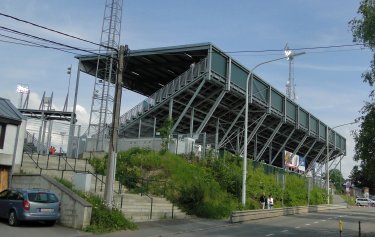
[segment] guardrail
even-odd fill
[[[282,208],[266,209],[249,210],[243,211],[236,211],[231,214],[230,219],[230,223],[236,223],[267,218],[289,215],[293,215],[297,214],[317,212],[335,209],[342,209],[347,208],[347,205],[312,205],[308,206],[302,206]]]

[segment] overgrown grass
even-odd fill
[[[134,223],[130,221],[125,218],[120,210],[116,209],[109,209],[101,198],[95,195],[89,193],[85,193],[80,191],[73,188],[73,184],[66,180],[56,179],[61,183],[83,198],[87,201],[92,204],[92,212],[91,217],[90,226],[86,227],[85,231],[96,233],[100,233],[111,232],[121,230],[125,230],[129,229],[132,230],[138,228]]]
[[[167,153],[158,153],[138,148],[134,148],[124,152],[118,153],[116,175],[122,183],[126,185],[130,190],[139,191],[146,191],[156,195],[164,195],[189,214],[196,215],[200,217],[217,218],[227,217],[233,210],[246,209],[260,209],[259,198],[263,192],[267,195],[272,194],[275,202],[275,207],[288,206],[294,206],[307,205],[307,181],[303,176],[269,170],[267,166],[261,164],[249,162],[247,180],[247,196],[246,207],[242,207],[241,203],[242,179],[242,158],[226,152],[222,158],[209,157],[200,161],[193,157],[187,156],[183,157]],[[326,198],[324,189],[313,188],[310,193],[310,204],[320,204],[325,203]],[[91,163],[95,169],[101,172],[105,171],[106,158],[102,159],[96,159]],[[282,186],[285,179],[285,188]]]
[[[350,196],[348,196],[344,194],[340,195],[348,205],[354,206],[355,204],[355,199],[357,198]]]

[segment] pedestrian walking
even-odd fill
[[[259,200],[261,205],[262,209],[265,209],[267,199],[264,192],[263,193],[260,198]]]
[[[270,194],[267,200],[268,209],[272,209],[274,204],[274,200],[273,199],[272,194]]]

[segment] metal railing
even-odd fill
[[[27,153],[32,162],[35,164],[35,168],[39,169],[39,174],[42,174],[42,170],[51,171],[57,171],[61,172],[61,179],[64,179],[64,172],[70,171],[78,173],[82,173],[91,174],[95,179],[95,183],[94,190],[96,193],[99,188],[101,193],[105,184],[103,177],[103,175],[97,174],[91,171],[86,167],[88,167],[89,159],[78,159],[81,160],[85,160],[85,164],[84,169],[77,169],[77,159],[71,158],[61,155],[47,155],[47,160],[45,166],[41,165],[40,161],[41,155],[37,153],[30,153],[32,154]],[[57,166],[54,167],[50,165],[50,159],[58,159]],[[119,185],[119,190],[114,190],[114,193],[120,194],[122,190],[122,185]],[[22,157],[21,168],[23,165],[23,159]]]
[[[190,69],[186,71],[179,76],[157,91],[149,97],[131,109],[120,117],[120,123],[125,124],[129,121],[133,120],[156,105],[160,103],[166,99],[171,95],[177,91],[178,91],[190,83],[198,78],[207,71],[207,59],[205,58],[199,62],[191,65]]]
[[[28,153],[31,151],[29,150],[30,148],[32,153],[34,149],[34,146],[36,150],[48,150],[48,149],[44,144],[40,143],[38,139],[34,138],[36,137],[28,131],[26,129],[25,136],[25,141],[24,150]]]

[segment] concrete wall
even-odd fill
[[[129,149],[134,147],[145,148],[152,150],[159,151],[161,148],[162,139],[160,138],[154,138],[156,139],[150,138],[139,138],[141,139],[136,138],[132,139],[128,138],[120,138],[118,142],[118,150],[120,151],[124,151],[129,150]]]
[[[262,209],[243,211],[237,211],[233,212],[229,220],[233,223],[243,222],[248,221],[266,218],[279,217],[277,216],[292,215],[305,213],[318,212],[325,211],[335,209],[342,209],[347,208],[347,206],[339,205],[319,205],[315,206],[302,206],[283,208],[277,208],[269,210],[262,210]]]
[[[62,225],[70,227],[77,229],[82,229],[90,225],[91,215],[92,209],[92,205],[83,199],[66,187],[55,180],[46,176],[40,175],[23,175],[14,175],[12,185],[15,188],[41,188],[51,190],[57,194],[61,202],[61,217],[59,221]]]

